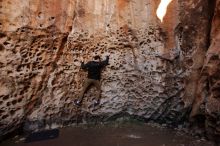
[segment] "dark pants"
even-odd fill
[[[96,98],[99,99],[100,99],[101,95],[101,84],[99,80],[91,79],[86,79],[84,83],[83,87],[79,95],[79,100],[82,101],[83,99],[83,97],[85,93],[90,85],[94,85],[96,87],[97,91],[97,93]]]

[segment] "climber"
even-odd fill
[[[89,63],[84,64],[84,62],[81,62],[81,67],[82,69],[87,71],[88,73],[87,79],[85,81],[82,90],[79,95],[78,99],[74,100],[74,103],[78,106],[80,106],[83,100],[84,94],[87,90],[90,85],[94,85],[96,87],[97,91],[96,100],[95,98],[94,106],[98,105],[100,103],[101,89],[101,85],[100,81],[101,77],[101,70],[106,66],[109,64],[109,56],[106,56],[106,59],[103,61],[102,62],[100,56],[96,55],[98,56],[94,56],[94,60],[92,61],[87,62]]]

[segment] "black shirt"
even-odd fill
[[[101,71],[107,64],[108,66],[109,59],[107,56],[106,60],[100,62],[96,61],[89,61],[89,62],[85,64],[82,62],[81,67],[83,69],[88,71],[88,78],[91,79],[100,80],[101,76]]]

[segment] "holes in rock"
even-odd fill
[[[101,44],[97,44],[101,47],[104,48],[105,51],[105,47],[103,45],[99,45],[104,43],[101,43],[99,43]],[[22,98],[18,99],[17,98],[17,103],[18,102],[22,102]],[[147,39],[143,41],[139,44],[143,44],[146,43]],[[36,56],[40,56],[42,54],[37,52],[36,55]],[[36,66],[38,69],[42,69],[42,67],[38,66],[37,64]],[[124,52],[123,54],[122,52],[120,57],[122,57],[124,55],[125,57]],[[57,48],[55,47],[53,47],[53,50],[57,50]],[[43,46],[44,47],[46,48],[47,47],[45,43]],[[34,52],[33,56],[35,56],[35,52],[33,49],[33,54]],[[122,67],[122,64],[118,64],[118,63],[116,64],[121,66],[119,67]],[[81,47],[77,53],[81,53],[79,52],[83,50],[81,50],[80,51]],[[32,53],[29,52],[28,56],[30,56]],[[74,58],[75,59],[74,62],[77,62],[78,60]],[[41,61],[41,58],[37,57],[39,61],[40,59]],[[40,44],[41,45],[39,42],[36,42],[36,44]],[[114,66],[112,66],[110,67],[114,69]],[[117,48],[110,48],[114,50],[115,49]],[[59,46],[57,42],[56,46]],[[11,103],[12,105],[13,103],[11,101]],[[12,113],[13,115],[13,111],[11,111]],[[82,48],[84,49],[87,47]],[[89,51],[90,46],[88,49]],[[132,31],[130,30],[129,30],[127,31]],[[116,45],[118,45],[117,42]],[[103,53],[103,52],[104,51],[100,52]],[[27,57],[27,55],[24,56]],[[126,57],[129,58],[129,57],[130,56]],[[116,72],[113,73],[116,74]],[[122,45],[125,43],[121,44]],[[16,101],[12,101],[15,102],[16,102]],[[107,45],[104,45],[106,46],[107,46]],[[45,59],[47,59],[46,57]],[[21,94],[23,94],[22,92]],[[150,42],[150,39],[149,40]],[[108,43],[105,43],[106,44]],[[34,45],[33,46],[34,48]],[[112,59],[113,61],[113,58]]]
[[[219,60],[219,56],[218,55],[214,55],[210,57],[210,60],[215,61],[215,60]]]
[[[6,105],[9,106],[12,104],[9,102],[7,102]]]
[[[182,100],[180,103],[180,106],[184,107],[185,105],[185,104]]]
[[[3,97],[3,100],[5,100],[9,99],[9,95],[7,95]]]
[[[17,100],[13,100],[12,103],[14,106],[17,102]]]
[[[53,16],[48,19],[50,20],[54,20],[56,18]]]
[[[147,39],[147,43],[151,43],[151,40],[149,39]]]
[[[6,45],[10,44],[10,43],[6,41],[3,43],[6,47]]]
[[[42,48],[47,48],[49,46],[46,44],[41,45]]]
[[[37,53],[36,56],[40,56],[41,54],[42,53]]]
[[[68,30],[71,31],[72,30],[72,26],[68,26]]]
[[[24,62],[27,63],[28,61],[28,59],[25,59]]]
[[[11,71],[7,71],[7,75],[8,74],[14,73]],[[0,63],[0,68],[1,66],[1,61]]]
[[[14,115],[16,111],[15,110],[11,110],[10,113],[12,115]]]
[[[30,64],[27,64],[27,68],[30,69]]]
[[[24,94],[24,90],[20,91],[19,95],[23,95]]]
[[[0,110],[0,114],[1,116],[3,112],[4,114],[4,110]]]
[[[193,67],[193,60],[192,59],[188,59],[186,62],[187,65],[191,67],[192,65]]]
[[[18,72],[22,71],[23,65],[19,65],[16,70]]]
[[[174,86],[177,87],[178,87],[179,84],[178,83],[174,83]]]
[[[6,35],[5,34],[0,32],[0,38],[6,37]]]
[[[43,69],[43,67],[38,67],[39,70]]]
[[[4,115],[3,114],[2,119],[6,119],[8,116],[9,115]]]
[[[145,41],[143,41],[139,43],[140,46],[145,43],[143,42]]]
[[[22,54],[21,56],[24,58],[28,57],[27,56],[27,54]]]
[[[42,16],[42,12],[39,12],[38,14],[38,18],[41,18]]]
[[[22,98],[19,98],[18,101],[19,104],[22,100]]]
[[[4,49],[5,49],[3,45],[0,44],[0,51],[4,51]]]

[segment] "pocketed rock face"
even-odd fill
[[[140,0],[136,1],[124,0],[97,0],[71,1],[65,0],[61,1],[55,0],[44,1],[40,0],[29,0],[25,2],[16,0],[10,1],[5,0],[1,5],[1,14],[0,55],[0,98],[1,134],[5,134],[17,128],[22,124],[26,130],[34,130],[59,126],[75,123],[100,122],[117,119],[126,115],[169,124],[176,126],[187,121],[187,116],[196,92],[195,87],[198,79],[197,75],[201,69],[207,47],[210,18],[208,0],[184,2],[173,1],[168,8],[168,12],[162,24],[155,15],[159,0]],[[85,95],[82,107],[78,108],[72,102],[78,95],[82,87],[83,81],[86,77],[86,73],[80,69],[80,61],[88,62],[97,53],[104,59],[106,55],[110,55],[110,65],[103,70],[102,79],[102,97],[100,106],[94,107],[92,105],[96,90],[92,88]],[[193,21],[186,21],[195,15],[198,17]]]
[[[48,84],[50,75],[56,67],[56,63],[59,59],[67,39],[67,35],[55,32],[52,28],[43,29],[39,29],[39,30],[26,27],[16,29],[18,30],[14,32],[6,32],[2,38],[4,41],[1,46],[2,46],[1,53],[1,93],[0,91],[1,99],[1,125],[2,131],[9,131],[15,128],[21,124],[26,118],[26,116],[33,112],[42,102],[45,97],[44,92],[49,92],[47,90],[49,86]],[[51,34],[52,30],[56,37],[52,40]]]

